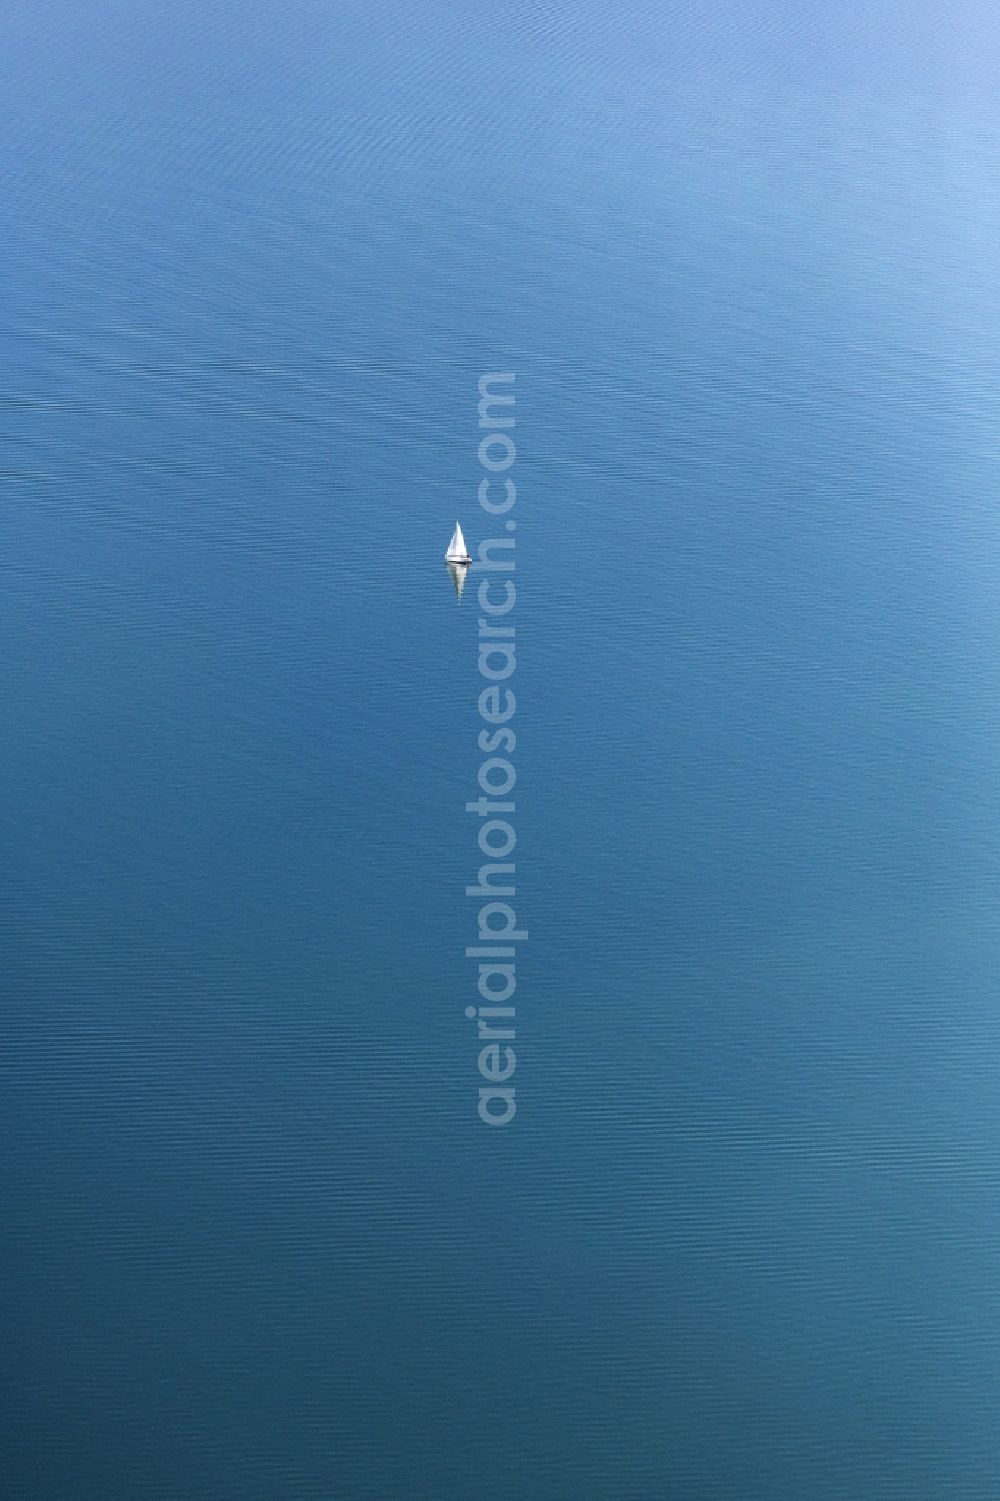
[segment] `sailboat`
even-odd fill
[[[472,561],[467,548],[460,524],[456,521],[456,526],[445,556],[446,562],[455,564],[468,565]]]

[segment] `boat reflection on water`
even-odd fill
[[[447,562],[446,566],[451,577],[457,599],[461,600],[465,585],[466,577],[470,565]]]

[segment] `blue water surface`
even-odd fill
[[[1000,679],[996,25],[984,6],[921,6],[501,4],[15,0],[4,19],[0,553],[5,1037],[2,1055],[5,1494],[17,1501],[564,1501],[990,1501],[1000,1493],[998,1305]],[[478,751],[475,572],[459,604],[441,559],[457,517],[474,549],[498,528],[478,508],[477,382],[485,370],[517,374],[517,911],[530,936],[518,962],[517,1119],[500,1131],[478,1121],[472,966]]]

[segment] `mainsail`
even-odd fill
[[[466,561],[469,555],[460,524],[456,522],[456,527],[445,557],[450,560]]]

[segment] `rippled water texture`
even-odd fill
[[[853,8],[261,3],[18,3],[4,22],[0,574],[5,1022],[2,1073],[5,1493],[18,1501],[458,1501],[490,1494],[540,1501],[993,1501],[997,1482],[998,754],[996,43],[986,12]],[[476,875],[476,573],[459,599],[441,557],[457,517],[474,551],[490,528],[478,507],[476,383],[484,369],[517,372],[518,913],[531,935],[519,967],[517,1121],[497,1132],[477,1121],[469,885]]]

